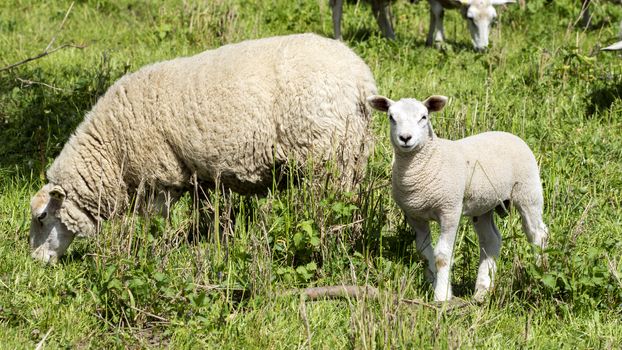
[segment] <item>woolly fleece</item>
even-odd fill
[[[174,200],[191,186],[194,175],[200,182],[212,185],[217,182],[237,192],[247,194],[264,192],[272,184],[273,170],[291,160],[302,166],[312,158],[317,165],[332,159],[341,172],[341,178],[353,184],[362,176],[370,150],[372,141],[369,125],[372,114],[364,98],[376,92],[375,81],[369,68],[356,54],[341,42],[311,34],[301,34],[245,41],[194,55],[153,64],[121,78],[102,96],[77,129],[47,172],[48,183],[31,203],[32,216],[31,237],[44,235],[46,230],[64,233],[65,227],[78,236],[93,233],[97,219],[106,219],[126,209],[133,195],[141,191]],[[59,188],[58,197],[64,204],[52,213],[63,223],[46,224],[40,220],[51,206],[43,202],[51,188]],[[43,251],[39,256],[49,256]]]

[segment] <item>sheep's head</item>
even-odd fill
[[[31,199],[31,223],[29,240],[33,258],[47,262],[53,263],[64,254],[75,237],[91,235],[95,230],[95,223],[88,215],[70,200],[66,199],[65,192],[62,187],[52,184],[47,184]]]
[[[448,99],[444,96],[433,95],[421,102],[415,99],[402,99],[398,101],[393,101],[385,96],[371,96],[366,99],[374,109],[387,113],[390,123],[390,138],[396,152],[410,152],[418,149],[430,139],[433,134],[432,128],[429,122],[429,113],[442,110]]]
[[[514,3],[516,0],[459,0],[462,6],[462,14],[467,20],[474,48],[478,51],[482,51],[487,48],[489,41],[489,35],[491,26],[497,16],[494,6],[509,3]]]

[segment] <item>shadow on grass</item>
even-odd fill
[[[613,102],[621,98],[622,94],[622,82],[618,81],[613,85],[600,88],[593,90],[588,96],[588,101],[586,112],[586,116],[591,117],[597,113],[608,109],[612,106]]]

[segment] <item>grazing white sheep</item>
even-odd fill
[[[503,132],[487,132],[455,141],[438,138],[433,131],[429,119],[429,113],[440,111],[446,104],[447,98],[443,96],[432,96],[421,102],[414,99],[403,99],[396,102],[382,96],[371,96],[367,99],[373,108],[387,113],[390,121],[390,137],[394,150],[394,159],[392,173],[392,190],[394,199],[405,214],[407,221],[414,229],[417,249],[428,261],[427,278],[434,282],[434,298],[439,301],[449,300],[452,296],[450,281],[450,271],[457,228],[462,214],[471,217],[480,242],[480,260],[475,290],[477,299],[483,298],[491,287],[496,269],[494,258],[498,256],[501,244],[501,237],[493,221],[493,209],[507,209],[510,203],[516,206],[521,216],[523,228],[530,242],[543,249],[546,245],[547,228],[542,219],[543,207],[543,197],[537,162],[529,147],[517,136]],[[429,224],[430,219],[440,223],[440,235],[436,248],[432,247]]]
[[[615,42],[615,43],[601,49],[601,50],[606,51],[614,51],[621,50],[622,48],[622,41],[617,41],[619,42]]]
[[[333,160],[345,181],[357,182],[364,171],[371,144],[369,125],[371,112],[364,98],[376,92],[375,81],[369,68],[356,54],[341,42],[311,34],[302,34],[246,41],[207,51],[191,57],[179,58],[147,66],[118,80],[93,107],[47,172],[48,183],[32,198],[30,238],[33,257],[45,261],[55,260],[64,253],[75,236],[89,236],[96,232],[97,222],[123,212],[137,193],[153,193],[159,199],[175,200],[192,186],[193,177],[206,184],[218,183],[234,191],[247,194],[266,191],[272,183],[274,171],[293,160],[301,166],[313,159],[320,164]]]
[[[396,39],[392,25],[390,6],[390,0],[371,0],[372,11],[385,37],[391,39]],[[329,4],[332,9],[332,15],[334,34],[335,39],[342,40],[341,29],[341,22],[343,2],[345,0],[329,0]]]
[[[430,25],[426,45],[430,46],[436,43],[443,42],[445,38],[443,23],[444,9],[459,9],[464,17],[467,21],[474,48],[478,51],[482,51],[487,48],[489,41],[489,34],[491,25],[497,16],[494,6],[503,4],[514,3],[516,0],[429,0],[430,8]]]

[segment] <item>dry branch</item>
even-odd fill
[[[44,50],[40,53],[34,56],[25,59],[16,63],[11,64],[7,66],[0,68],[0,72],[11,69],[16,67],[49,55],[62,49],[69,47],[82,49],[86,47],[86,45],[64,44],[52,49],[51,48],[55,41],[58,35],[63,28],[68,16],[71,11],[73,7],[74,3],[72,2],[63,19],[57,31],[52,38]]]

